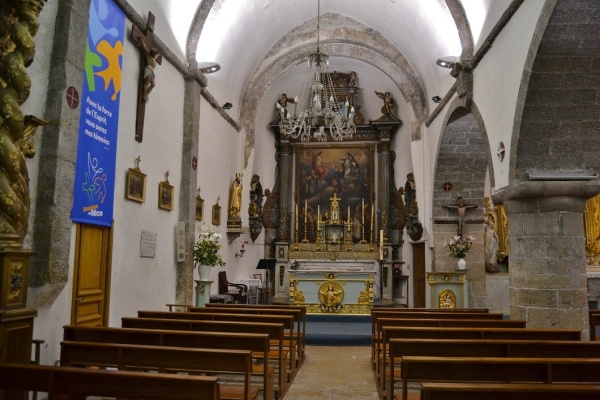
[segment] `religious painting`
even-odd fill
[[[134,168],[129,168],[128,170],[126,182],[126,197],[127,199],[143,203],[145,202],[146,178],[146,174],[142,173],[140,169],[138,167]]]
[[[161,209],[172,211],[173,210],[174,192],[174,186],[170,185],[168,181],[162,181],[164,182],[159,182],[158,195],[159,196],[158,207]]]
[[[196,197],[195,217],[196,220],[201,221],[203,220],[204,206],[204,201],[199,194]]]
[[[218,199],[217,203],[212,206],[212,224],[215,226],[219,226],[221,223],[221,207],[218,203]]]
[[[370,144],[353,144],[351,145],[334,145],[304,146],[298,145],[296,149],[296,191],[297,199],[295,224],[294,228],[302,239],[306,238],[309,242],[316,242],[317,219],[322,223],[326,223],[334,219],[343,221],[352,225],[352,240],[355,244],[364,240],[370,242],[373,231],[375,217],[374,212],[375,208],[372,202],[374,186],[374,169],[373,165],[374,146]],[[335,193],[339,207],[334,208],[330,207]],[[331,211],[336,211],[337,215],[332,215]]]

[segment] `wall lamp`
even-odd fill
[[[446,56],[448,57],[443,57],[436,60],[436,65],[437,65],[444,68],[453,68],[456,62],[457,57],[453,56]]]
[[[572,172],[552,172],[550,173],[527,173],[527,176],[530,181],[587,181],[594,180],[598,179],[598,173]]]
[[[241,247],[238,253],[237,251],[235,254],[236,259],[237,257],[242,258],[246,250],[244,249],[245,245],[242,243]]]
[[[443,100],[438,96],[434,96],[433,98],[432,96],[432,101],[435,103],[439,103]]]
[[[233,105],[231,104],[233,103],[227,102],[221,107],[226,110],[227,110],[231,109]]]
[[[216,72],[220,70],[221,68],[219,64],[215,62],[201,62],[199,65],[199,70],[204,74],[208,74]]]

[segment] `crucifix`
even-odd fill
[[[143,134],[145,110],[145,106],[149,99],[149,95],[155,85],[155,78],[154,69],[156,64],[162,64],[162,57],[155,45],[153,36],[155,16],[149,11],[146,27],[146,32],[142,33],[134,24],[132,27],[131,37],[135,44],[141,48],[144,54],[144,60],[138,93],[136,124],[135,140],[139,142],[143,141]]]
[[[463,229],[466,211],[470,209],[476,208],[479,206],[470,204],[466,204],[464,199],[462,197],[458,197],[456,205],[449,205],[443,206],[450,209],[456,209],[458,214],[458,230],[457,234],[461,239],[463,236]]]

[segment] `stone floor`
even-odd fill
[[[285,396],[283,400],[310,400],[314,399],[325,400],[379,400],[373,374],[370,363],[371,350],[370,346],[355,347],[351,346],[307,346],[306,350],[307,358]]]

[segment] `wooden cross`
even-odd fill
[[[139,169],[139,163],[141,162],[141,158],[138,154],[138,157],[134,160],[135,162],[135,168]]]
[[[169,175],[169,171],[167,170],[165,174],[165,182],[169,182],[168,179]]]
[[[162,64],[162,57],[155,45],[153,36],[155,16],[149,11],[146,27],[146,32],[142,33],[138,27],[133,24],[132,29],[131,38],[137,46],[141,47],[144,57],[143,67],[140,76],[140,81],[138,93],[138,98],[136,122],[135,140],[139,142],[143,141],[143,134],[145,110],[145,106],[148,99],[148,95],[154,86],[154,67],[156,63]]]

